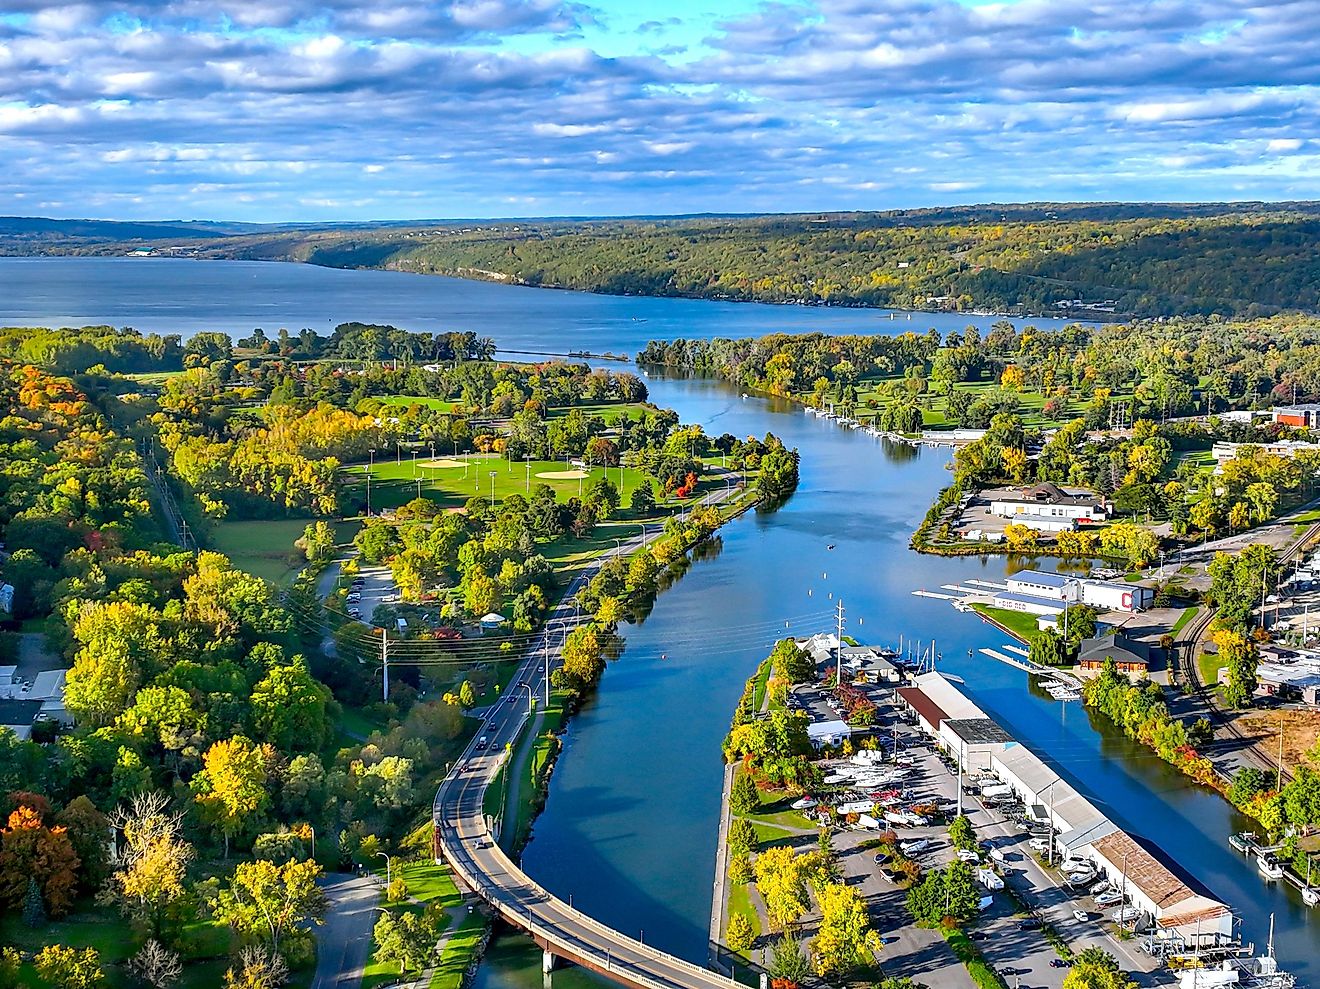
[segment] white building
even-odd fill
[[[1036,519],[1071,520],[1089,523],[1104,521],[1108,516],[1108,508],[1103,498],[1086,489],[1061,487],[1049,481],[1021,488],[1007,488],[986,490],[979,495],[980,499],[989,502],[991,514],[1018,521],[1019,516]]]
[[[1007,591],[995,596],[994,606],[1041,615],[1059,614],[1065,605],[1079,603],[1089,605],[1101,611],[1135,612],[1149,607],[1155,594],[1151,589],[1122,581],[1109,581],[1086,578],[1075,578],[1062,574],[1030,570],[1023,570],[1009,577],[1006,582]]]
[[[1320,444],[1289,440],[1266,443],[1243,443],[1224,441],[1213,443],[1212,454],[1217,463],[1221,465],[1228,460],[1234,459],[1242,450],[1258,449],[1269,455],[1292,458],[1299,453],[1320,451]]]

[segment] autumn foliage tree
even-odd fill
[[[20,806],[10,814],[7,826],[0,833],[0,898],[10,909],[19,910],[22,906],[32,880],[39,887],[46,911],[52,917],[62,917],[72,908],[78,883],[79,860],[64,826],[47,827],[38,813],[30,807]]]

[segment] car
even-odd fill
[[[1021,921],[1018,926],[1020,930],[1035,930],[1041,928],[1041,920],[1034,918],[1026,918]]]
[[[485,849],[493,846],[493,843],[489,839],[483,838],[477,841],[476,846],[479,849]]]
[[[882,864],[888,860],[890,856],[887,853],[881,852],[874,855],[874,861],[876,865]]]
[[[1049,964],[1051,968],[1061,969],[1071,967],[1073,963],[1069,960],[1061,958],[1050,959]]]
[[[361,618],[361,613],[359,609],[355,608],[350,608],[347,613],[350,618],[357,619]]]
[[[977,930],[969,933],[970,940],[979,941],[984,940],[988,938],[988,932]]]
[[[964,849],[960,849],[957,854],[958,860],[966,862],[979,862],[980,856],[974,851]]]
[[[1089,920],[1089,914],[1083,910],[1079,909],[1073,911],[1073,918],[1080,922],[1085,922]]]
[[[477,750],[485,750],[489,744],[489,740],[488,736],[482,735],[478,740],[475,746]]]
[[[1037,851],[1044,852],[1050,848],[1050,840],[1043,838],[1033,838],[1028,843],[1030,848]]]

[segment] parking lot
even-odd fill
[[[1058,872],[1041,867],[1028,843],[1032,835],[998,808],[983,806],[977,797],[964,792],[963,809],[984,849],[994,848],[1003,861],[997,865],[1007,885],[1036,916],[1027,915],[1007,890],[993,892],[993,902],[967,930],[986,958],[1011,985],[1023,989],[1061,989],[1068,968],[1050,965],[1060,956],[1039,928],[1039,920],[1047,921],[1076,952],[1093,945],[1114,955],[1140,986],[1167,984],[1168,973],[1156,975],[1157,961],[1140,950],[1137,941],[1121,942],[1100,925],[1108,912],[1069,889]],[[967,989],[972,980],[938,931],[916,927],[906,907],[906,892],[884,877],[873,850],[860,847],[879,831],[847,828],[837,833],[834,842],[845,881],[859,890],[869,905],[874,925],[885,941],[881,960],[887,976],[908,976],[929,985]],[[892,703],[883,702],[876,733],[887,748],[894,745],[903,756],[903,805],[937,803],[951,819],[958,805],[958,773],[944,764],[930,742],[916,728],[901,722]],[[908,827],[883,823],[882,828],[893,828],[902,842],[925,838],[929,846],[913,856],[924,869],[942,868],[957,856],[944,824]],[[800,691],[796,695],[817,719],[837,718],[820,692]],[[1074,918],[1074,910],[1085,908],[1089,916],[1085,922]],[[872,690],[873,699],[882,700],[890,691]]]
[[[355,584],[349,595],[347,606],[349,615],[367,624],[373,624],[372,617],[376,608],[382,604],[391,603],[397,600],[397,590],[391,571],[385,567],[362,567],[359,573],[360,584]],[[355,593],[360,596],[355,598]]]

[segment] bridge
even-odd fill
[[[438,788],[433,806],[435,859],[447,862],[461,881],[511,925],[528,933],[543,950],[543,968],[548,973],[557,960],[569,961],[635,989],[728,989],[733,980],[626,936],[555,897],[529,877],[502,851],[483,810],[485,793],[525,728],[536,718],[524,696],[548,696],[546,681],[552,655],[557,656],[573,620],[572,598],[593,574],[594,566],[578,575],[529,649],[505,692],[487,714],[487,722]],[[650,526],[641,534],[623,542],[620,553],[630,552],[658,533],[660,526]]]

